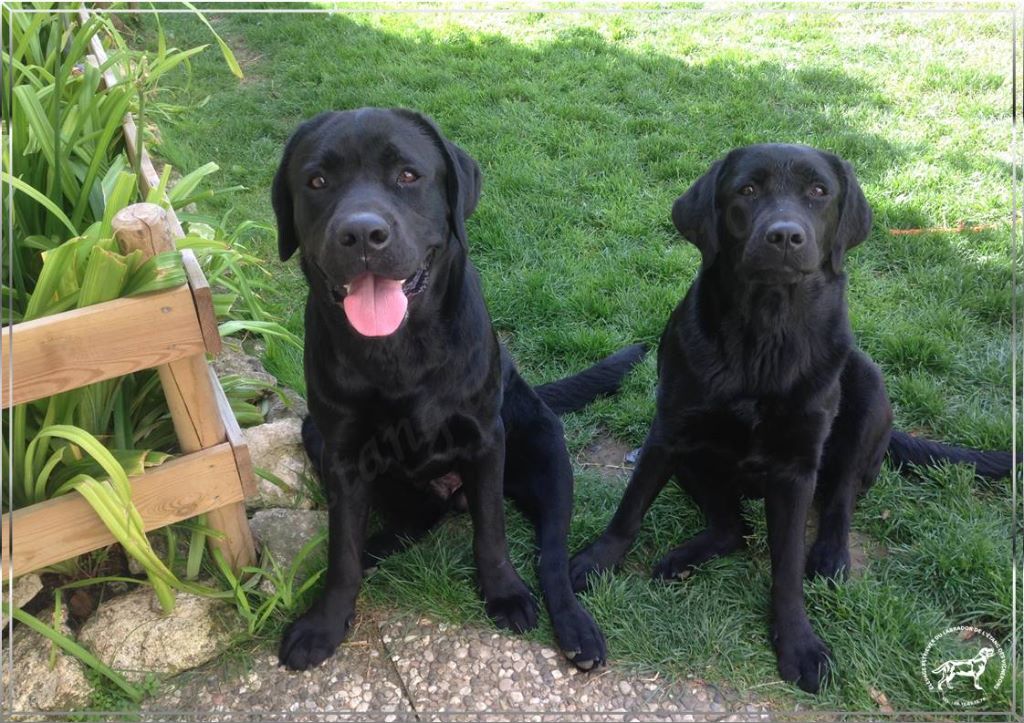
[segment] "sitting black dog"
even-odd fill
[[[841,577],[849,568],[848,534],[857,493],[873,484],[887,450],[894,464],[927,464],[942,460],[973,463],[983,477],[1001,477],[1010,474],[1011,455],[946,446],[891,430],[891,410],[880,370],[855,345],[847,315],[844,253],[869,235],[872,213],[849,165],[834,155],[803,146],[759,145],[732,150],[675,202],[671,215],[678,230],[702,251],[702,269],[665,328],[659,345],[657,411],[624,497],[604,534],[571,560],[574,589],[584,589],[588,574],[614,568],[627,553],[654,498],[673,475],[701,508],[708,527],[667,554],[653,569],[656,579],[683,579],[698,565],[741,547],[748,531],[740,512],[742,498],[764,497],[772,571],[772,636],[782,677],[816,693],[829,668],[830,652],[812,629],[804,609],[802,574]],[[821,516],[816,540],[805,560],[804,539],[808,509],[816,492]]]
[[[349,631],[364,568],[428,532],[463,491],[471,515],[478,580],[487,613],[500,626],[522,632],[537,625],[537,604],[508,559],[502,493],[516,502],[537,529],[540,585],[561,650],[582,670],[602,664],[607,654],[598,626],[575,598],[568,576],[567,535],[572,506],[572,473],[558,414],[578,409],[600,394],[613,392],[645,351],[638,345],[623,350],[578,375],[534,389],[525,383],[493,331],[476,271],[468,259],[464,221],[476,207],[482,182],[478,166],[466,153],[448,141],[428,118],[407,110],[367,109],[322,114],[300,126],[287,144],[272,190],[282,261],[301,248],[303,271],[309,284],[305,318],[305,373],[311,419],[303,426],[307,451],[316,463],[329,500],[329,561],[324,592],[312,608],[286,630],[278,652],[282,663],[293,670],[317,665],[330,656]],[[366,542],[371,503],[384,515],[386,528]]]

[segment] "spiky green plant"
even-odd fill
[[[46,9],[41,4],[5,3],[2,9],[2,36],[14,39],[1,58],[11,77],[0,91],[4,137],[0,189],[5,200],[10,190],[11,254],[3,254],[2,321],[5,326],[123,297],[169,288],[185,282],[178,251],[143,260],[140,252],[122,254],[112,236],[111,219],[125,206],[143,200],[178,208],[230,189],[205,190],[200,187],[217,166],[209,162],[170,185],[171,167],[164,166],[159,187],[143,199],[137,187],[138,170],[127,159],[121,122],[128,111],[136,115],[140,149],[151,133],[146,114],[163,112],[156,90],[161,77],[184,66],[207,46],[183,50],[169,48],[161,31],[155,53],[130,49],[105,15],[95,14],[82,21],[76,15],[19,11]],[[181,581],[153,551],[131,499],[127,478],[167,459],[177,441],[156,372],[146,371],[102,382],[15,407],[3,419],[3,456],[14,464],[3,466],[3,508],[5,512],[75,490],[86,498],[128,554],[140,562],[165,608],[172,604],[171,587],[212,595],[209,589]],[[264,317],[257,292],[256,267],[237,240],[247,227],[244,223],[232,233],[195,223],[178,247],[193,249],[216,292],[214,299],[223,334],[247,332],[297,343],[295,337]],[[232,406],[246,423],[261,421],[258,409],[249,401],[264,390],[234,379],[226,391]],[[201,524],[192,524],[186,577],[195,577],[209,531]],[[108,59],[99,66],[88,56],[90,41],[98,35],[109,50]],[[213,33],[232,71],[241,75],[230,49]],[[119,81],[107,88],[102,77],[111,70]]]

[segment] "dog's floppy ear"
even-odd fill
[[[481,193],[482,175],[478,164],[469,154],[446,138],[435,123],[425,115],[406,109],[396,109],[396,112],[412,120],[426,130],[444,156],[446,168],[448,205],[454,234],[463,247],[468,249],[465,221],[474,212]]]
[[[839,201],[840,205],[840,213],[831,250],[831,266],[834,273],[839,274],[842,269],[845,252],[864,241],[870,233],[872,221],[872,211],[856,178],[852,165],[836,156],[830,154],[829,160],[841,181],[842,187],[842,197]]]
[[[712,263],[718,251],[717,211],[715,201],[719,175],[723,162],[719,160],[682,195],[674,203],[672,209],[672,219],[679,232],[699,249],[702,255],[702,265],[706,267]]]
[[[299,241],[295,228],[292,194],[288,178],[288,166],[292,155],[299,142],[308,134],[322,125],[330,117],[331,113],[323,113],[297,127],[287,142],[272,183],[271,200],[277,223],[279,256],[281,261],[287,261],[299,247]]]

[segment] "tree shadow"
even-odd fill
[[[894,194],[888,178],[926,155],[920,141],[902,141],[876,132],[878,117],[899,111],[895,102],[856,71],[833,65],[810,66],[738,53],[674,56],[625,48],[591,28],[566,27],[549,40],[514,42],[504,35],[449,25],[434,30],[402,30],[342,15],[216,15],[214,22],[230,43],[244,43],[249,79],[236,86],[220,63],[211,66],[228,81],[183,128],[198,136],[234,115],[237,158],[215,158],[227,171],[224,183],[244,183],[258,196],[259,221],[272,221],[266,196],[284,141],[300,121],[326,109],[372,105],[414,107],[434,117],[448,136],[478,159],[484,171],[483,198],[468,225],[474,261],[481,270],[494,321],[533,379],[550,378],[636,338],[656,344],[668,313],[680,298],[699,264],[699,253],[679,238],[668,216],[673,200],[730,148],[760,141],[803,143],[834,151],[852,163],[876,213],[873,236],[849,256],[853,318],[866,317],[870,334],[886,334],[889,323],[916,315],[943,292],[943,281],[918,274],[917,269],[939,266],[949,273],[971,277],[971,284],[949,285],[948,304],[963,310],[962,326],[972,319],[991,325],[983,332],[991,337],[1005,321],[1008,263],[1000,255],[971,253],[974,240],[992,247],[999,230],[967,238],[956,234],[896,237],[888,229],[951,225],[933,214],[944,196],[929,189],[931,208],[914,193]],[[943,155],[941,173],[1010,173],[1005,162],[953,149]],[[303,294],[301,277],[292,269],[281,278],[280,298],[293,299]],[[291,303],[290,326],[301,332],[301,312]],[[884,309],[870,297],[888,293],[895,303]],[[892,370],[929,364],[910,356]],[[926,286],[903,294],[893,288]],[[885,345],[876,345],[883,366]]]

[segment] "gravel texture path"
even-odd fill
[[[247,672],[231,672],[222,665],[193,670],[169,682],[163,692],[144,706],[143,721],[435,721],[733,721],[770,720],[765,706],[740,700],[699,681],[668,681],[626,673],[612,666],[591,674],[579,672],[551,648],[489,629],[449,625],[427,619],[370,611],[362,613],[353,635],[333,658],[315,670],[296,673],[279,668],[272,650],[262,651]]]
[[[143,721],[202,721],[212,723],[231,721],[414,721],[415,714],[391,659],[381,640],[380,631],[374,619],[363,616],[357,623],[350,637],[328,661],[312,671],[290,672],[279,666],[275,650],[262,650],[246,673],[233,670],[231,666],[213,665],[191,671],[169,682],[165,691],[145,703],[142,714]]]

